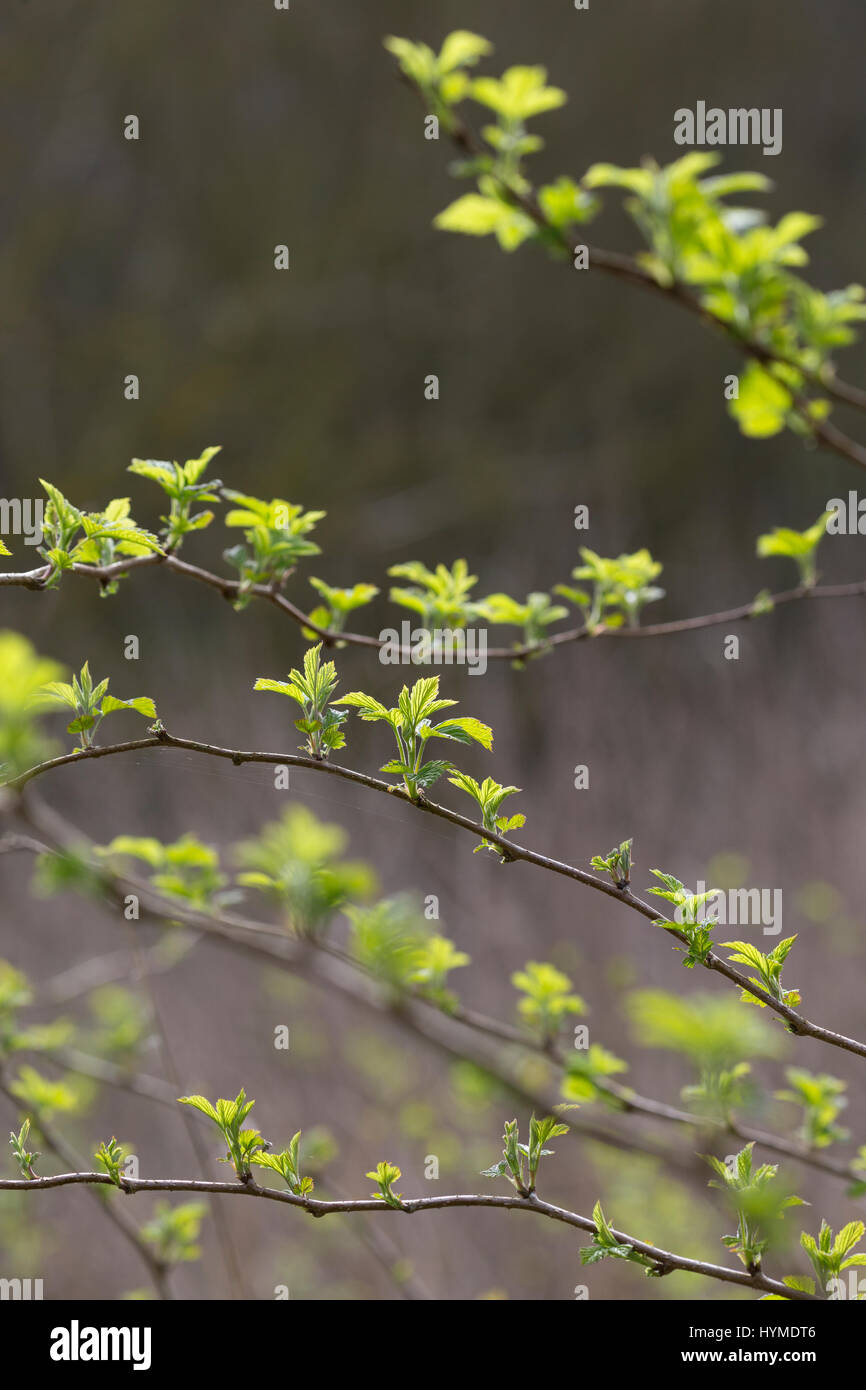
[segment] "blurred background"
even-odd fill
[[[1,15],[0,496],[36,498],[41,475],[87,509],[129,493],[137,521],[155,529],[164,499],[152,484],[124,472],[132,456],[183,460],[221,443],[212,472],[236,489],[328,511],[315,536],[324,554],[300,565],[286,592],[302,607],[316,602],[306,579],[377,583],[383,594],[351,624],[371,633],[407,615],[386,602],[390,564],[468,560],[480,594],[548,589],[568,579],[581,542],[606,555],[648,546],[665,567],[653,620],[722,609],[794,580],[786,561],[755,559],[755,536],[780,524],[802,529],[860,481],[852,464],[804,449],[791,435],[746,441],[725,412],[722,379],[741,365],[726,343],[674,308],[600,275],[571,278],[531,247],[506,258],[492,242],[436,233],[430,220],[456,195],[446,146],[423,139],[423,111],[381,46],[388,32],[438,43],[459,26],[495,42],[490,71],[537,61],[569,95],[568,105],[534,124],[548,143],[533,165],[539,182],[609,160],[674,159],[673,111],[697,101],[784,109],[783,154],[730,150],[724,168],[758,168],[776,181],[770,215],[801,208],[827,220],[810,242],[812,280],[825,290],[862,278],[866,193],[861,71],[866,15],[854,5],[647,0],[527,3],[480,0],[268,4],[10,0]],[[445,691],[495,728],[495,752],[461,751],[461,767],[522,786],[523,843],[580,865],[632,835],[639,892],[657,866],[685,880],[782,889],[785,935],[800,934],[787,972],[814,1020],[862,1035],[863,916],[862,607],[849,602],[793,606],[739,631],[740,660],[723,660],[723,628],[650,642],[576,644],[521,671],[493,662],[483,678],[446,671]],[[696,1070],[683,1048],[657,1047],[636,1013],[636,991],[725,996],[723,982],[684,971],[662,934],[612,902],[524,865],[502,866],[463,834],[334,779],[293,773],[290,792],[274,790],[272,770],[146,753],[62,770],[39,784],[40,798],[101,845],[122,832],[172,841],[188,830],[223,854],[295,805],[346,831],[344,855],[374,868],[381,892],[438,896],[440,930],[472,959],[452,980],[467,1005],[515,1022],[513,974],[529,960],[555,962],[589,1005],[590,1037],[630,1062],[627,1084],[674,1105]],[[277,1141],[315,1130],[321,1195],[362,1195],[380,1157],[400,1164],[406,1194],[497,1189],[477,1172],[499,1158],[503,1120],[529,1117],[528,1095],[558,1093],[550,1065],[501,1043],[462,1062],[391,1015],[206,941],[150,981],[183,1093],[255,1096],[258,1125]],[[317,1223],[226,1198],[221,1243],[211,1212],[201,1223],[202,1256],[173,1275],[178,1296],[323,1299],[570,1299],[582,1284],[594,1299],[728,1298],[738,1291],[682,1275],[654,1282],[615,1261],[583,1270],[570,1232],[488,1211]],[[50,594],[0,589],[0,622],[70,669],[88,660],[119,696],[151,695],[172,732],[234,747],[295,748],[288,706],[250,693],[255,676],[283,677],[307,646],[298,628],[262,603],[237,614],[208,589],[153,570],[128,579],[111,600],[77,579]],[[728,1153],[731,1143],[584,1105],[550,1163],[544,1195],[587,1214],[599,1195],[613,1224],[685,1254],[727,1260],[718,1236],[732,1226],[695,1148]],[[43,1277],[46,1297],[116,1298],[149,1287],[143,1263],[82,1189],[0,1201],[0,1274]],[[41,1022],[58,1016],[45,991],[67,970],[129,949],[118,914],[69,892],[34,897],[28,856],[1,857],[2,955],[32,981]],[[116,1133],[150,1176],[201,1172],[179,1111],[27,1055],[20,1062],[76,1087],[87,1108],[54,1121],[80,1153]],[[141,982],[123,971],[108,992],[74,993],[59,1011],[76,1023],[79,1048],[164,1078]],[[866,1136],[856,1060],[768,1025],[752,1071],[770,1097],[792,1064],[848,1083],[848,1155]],[[791,1163],[789,1181],[808,1201],[806,1228],[863,1214],[842,1183]],[[403,674],[350,647],[336,655],[342,686],[390,700]],[[390,753],[381,730],[353,720],[344,762],[373,773]],[[863,578],[862,540],[834,537],[821,547],[825,580]],[[221,551],[238,537],[218,519],[186,544],[185,557],[226,573]],[[627,251],[637,238],[611,193],[591,239]],[[770,1098],[758,1114],[763,1125],[793,1135],[799,1112]],[[858,347],[842,355],[843,376],[863,382],[866,354]],[[122,1055],[138,1002],[145,1011],[132,1061]],[[275,244],[290,246],[291,271],[274,272]],[[779,1274],[805,1268],[795,1251],[775,1259]],[[154,1206],[141,1196],[125,1207],[143,1224]],[[575,505],[590,507],[590,532],[574,532]],[[0,1096],[0,1130],[10,1130],[17,1112]],[[127,114],[140,117],[140,140],[122,138]],[[140,400],[123,399],[127,374],[140,376]],[[126,635],[140,637],[140,660],[123,659]],[[440,376],[440,400],[424,400],[427,374]],[[574,790],[575,766],[589,766],[590,788]],[[291,1029],[290,1050],[273,1048],[278,1025]],[[439,1157],[439,1180],[424,1179],[427,1156]]]

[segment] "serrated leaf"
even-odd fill
[[[139,697],[128,700],[119,699],[108,694],[102,702],[100,713],[104,715],[119,710],[131,709],[151,719],[156,719],[156,708],[153,700],[148,697]]]

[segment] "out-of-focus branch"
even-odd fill
[[[110,1201],[104,1201],[98,1192],[93,1192],[96,1203],[107,1219],[135,1249],[147,1268],[159,1298],[163,1300],[170,1300],[174,1298],[169,1281],[170,1267],[158,1257],[141,1234],[136,1224],[122,1208]],[[32,1124],[44,1141],[60,1160],[74,1168],[80,1168],[81,1161],[65,1139],[44,1116],[37,1112],[32,1115]],[[24,1108],[20,1099],[11,1091],[0,1076],[0,1092],[16,1110],[20,1111]],[[100,1179],[100,1174],[93,1174],[93,1178]]]
[[[60,767],[94,759],[159,748],[192,752],[230,761],[236,766],[251,763],[300,767],[346,780],[405,802],[416,810],[445,820],[498,847],[507,862],[525,862],[568,878],[618,900],[653,923],[667,922],[666,930],[669,936],[687,945],[687,937],[674,923],[660,917],[658,910],[635,895],[628,886],[619,887],[575,866],[523,847],[461,814],[421,796],[413,800],[403,788],[345,767],[301,755],[232,749],[174,736],[163,728],[159,733],[141,739],[79,750],[45,761],[6,783],[11,790],[21,791],[35,778]],[[702,962],[705,968],[720,975],[764,1004],[785,1021],[793,1034],[814,1039],[866,1058],[866,1043],[816,1024],[743,975],[725,960],[710,951]]]
[[[616,1112],[677,1124],[698,1131],[713,1131],[760,1145],[768,1151],[850,1183],[861,1181],[863,1176],[843,1160],[837,1160],[783,1137],[740,1123],[731,1113],[724,1118],[697,1114],[638,1093],[615,1081],[599,1077],[592,1083]],[[431,1018],[440,1017],[448,1028],[453,1024],[542,1057],[567,1071],[567,1054],[555,1040],[542,1041],[525,1030],[454,1002],[444,1016],[436,1004],[419,993],[407,991],[406,1000],[389,1012],[411,1032],[461,1057],[468,1057],[466,1044],[454,1038],[449,1044],[429,1028]],[[294,973],[339,992],[380,1012],[386,1008],[374,974],[324,937],[314,937],[304,942],[304,952],[293,960],[281,954],[280,964]],[[128,1072],[114,1064],[65,1047],[48,1054],[68,1067],[108,1084],[160,1101],[174,1102],[174,1092],[158,1079]],[[146,915],[164,924],[175,923],[187,909],[153,896],[149,886],[102,868],[105,886],[118,903],[132,889],[153,899],[145,908]],[[622,1148],[656,1152],[647,1142],[624,1142],[616,1133],[584,1127],[579,1120],[569,1132]],[[476,1056],[472,1060],[490,1070],[511,1090],[523,1090],[500,1062]],[[538,1110],[556,1110],[558,1104],[550,1098],[524,1092],[521,1098]],[[254,934],[259,924],[247,921],[246,948],[256,955]],[[30,838],[28,846],[32,853],[56,853],[55,848]],[[328,957],[339,966],[336,974],[321,957]],[[272,958],[269,935],[264,954]],[[261,923],[263,933],[271,930]]]

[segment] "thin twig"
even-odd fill
[[[347,953],[321,937],[311,937],[303,943],[309,953],[291,957],[281,950],[277,959],[280,967],[344,993],[366,1006],[385,1011],[422,1039],[442,1047],[442,1043],[421,1020],[417,1009],[442,1017],[441,1009],[419,991],[407,991],[407,998],[394,1008],[384,1003],[376,975]],[[843,1161],[835,1160],[779,1136],[742,1125],[730,1116],[724,1119],[698,1115],[642,1095],[619,1083],[599,1078],[593,1083],[620,1114],[638,1114],[698,1129],[716,1129],[747,1142],[756,1142],[777,1154],[852,1183],[863,1176]],[[64,1047],[46,1055],[109,1085],[171,1104],[177,1099],[174,1091],[158,1079],[130,1072],[106,1061]],[[522,1029],[456,1003],[447,1012],[447,1020],[490,1038],[535,1053],[567,1071],[567,1056],[555,1042],[536,1039]],[[99,868],[113,901],[123,901],[131,889],[151,900],[144,904],[145,915],[163,923],[176,923],[190,912],[180,905],[153,897],[149,885],[111,872],[104,865]],[[475,1062],[494,1072],[500,1081],[536,1109],[556,1110],[556,1102],[529,1093],[498,1063],[476,1057]],[[621,1147],[657,1153],[650,1145],[633,1143],[607,1131],[588,1128],[584,1123],[571,1121],[570,1133]],[[242,948],[260,954],[255,938],[260,931],[264,939],[263,953],[273,961],[271,928],[243,918],[246,933]],[[337,976],[309,963],[317,955],[326,955],[339,963],[349,975]],[[59,850],[37,840],[28,839],[30,852],[56,854]],[[205,920],[234,929],[240,919],[224,919],[216,912]],[[465,1045],[445,1047],[455,1056],[466,1056]],[[366,980],[374,989],[359,987]],[[200,926],[200,914],[192,919]]]
[[[832,585],[802,585],[770,595],[760,604],[756,600],[718,612],[634,627],[580,626],[555,632],[539,643],[516,643],[510,647],[488,647],[485,653],[487,660],[518,661],[541,655],[553,648],[591,639],[648,638],[680,634],[726,624],[751,620],[781,606],[810,599],[836,599],[866,596],[866,580]],[[74,564],[70,572],[94,579],[102,586],[140,569],[159,566],[213,588],[228,600],[236,599],[241,589],[241,583],[182,560],[173,553],[133,557],[102,566]],[[388,639],[351,631],[334,630],[317,624],[312,617],[287,599],[280,589],[268,584],[253,584],[244,590],[245,596],[269,602],[300,626],[312,632],[329,647],[341,643],[379,651],[387,645],[401,662],[419,665],[413,648],[389,644]],[[52,566],[43,566],[26,572],[0,574],[0,586],[21,587],[37,591],[43,590]]]
[[[423,797],[413,800],[403,788],[348,768],[302,755],[231,749],[173,736],[163,728],[159,734],[117,744],[93,747],[58,756],[31,768],[6,784],[12,790],[20,791],[35,778],[57,768],[79,762],[148,749],[164,748],[197,753],[230,761],[236,766],[252,763],[300,767],[337,777],[396,798],[423,812],[445,820],[498,847],[506,860],[526,862],[573,880],[624,903],[633,910],[654,923],[664,923],[668,935],[688,945],[686,934],[659,914],[658,910],[632,893],[629,887],[619,887],[575,866],[525,848],[463,815]],[[758,1000],[784,1020],[793,1034],[809,1037],[866,1058],[866,1043],[815,1024],[753,982],[711,951],[702,962],[705,968],[721,975]]]
[[[123,899],[131,889],[139,895],[142,918],[178,930],[180,922],[194,923],[202,938],[209,936],[220,945],[260,959],[390,1019],[396,1025],[453,1060],[468,1060],[494,1077],[519,1103],[536,1112],[552,1113],[558,1100],[537,1087],[529,1087],[506,1064],[501,1047],[481,1049],[469,1047],[462,1028],[480,1032],[477,1021],[481,1017],[460,1009],[446,1015],[436,1003],[415,991],[396,997],[383,988],[380,980],[358,962],[319,938],[295,940],[263,923],[193,912],[181,904],[159,898],[146,884],[112,873],[111,902]],[[127,1073],[114,1065],[64,1048],[54,1051],[55,1059],[104,1083],[174,1104],[178,1096],[167,1092],[156,1078]],[[634,1153],[649,1154],[691,1174],[691,1166],[681,1163],[678,1155],[643,1137],[626,1136],[579,1117],[570,1121],[569,1135],[576,1139],[588,1139]],[[34,841],[35,852],[58,853],[58,849]],[[25,812],[35,825],[39,820],[30,804]],[[494,1042],[502,1039],[492,1027],[487,1031]],[[107,868],[101,866],[106,889],[109,885]]]
[[[581,244],[586,245],[588,266],[659,294],[717,328],[736,344],[745,355],[765,364],[775,364],[795,369],[808,382],[839,402],[866,411],[866,392],[839,380],[830,364],[814,372],[740,330],[736,325],[715,315],[685,282],[674,279],[668,284],[662,283],[634,258],[584,243],[581,234]],[[820,445],[862,467],[866,467],[866,449],[827,420],[814,420],[809,411],[809,401],[793,392],[792,397],[800,422]],[[569,267],[575,232],[574,228],[554,226],[545,215],[534,192],[516,188],[494,173],[497,183],[508,200],[527,214],[569,257]],[[483,152],[475,135],[465,123],[450,112],[447,130],[457,147],[472,158]]]
[[[261,1186],[251,1179],[246,1182],[225,1182],[188,1179],[121,1179],[120,1188],[130,1195],[143,1191],[184,1191],[263,1198],[299,1208],[318,1218],[334,1214],[398,1211],[408,1215],[434,1210],[453,1208],[492,1208],[530,1212],[594,1235],[598,1231],[593,1220],[545,1201],[534,1194],[525,1197],[488,1194],[438,1196],[426,1198],[402,1199],[398,1210],[375,1198],[327,1201]],[[817,1297],[792,1288],[759,1272],[753,1274],[678,1255],[614,1230],[615,1239],[652,1261],[661,1273],[682,1271],[799,1301],[815,1301]],[[0,1180],[0,1190],[33,1191],[76,1184],[114,1184],[107,1174],[80,1171],[32,1180]]]

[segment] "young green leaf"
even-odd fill
[[[269,1146],[256,1129],[242,1129],[243,1122],[255,1103],[247,1100],[243,1088],[234,1100],[218,1099],[215,1106],[200,1094],[179,1098],[179,1103],[191,1105],[212,1120],[224,1138],[227,1148],[226,1157],[217,1161],[231,1163],[240,1182],[248,1182],[251,1175],[250,1164],[256,1155],[267,1150]]]
[[[194,512],[193,507],[203,502],[214,503],[219,501],[219,490],[223,484],[217,479],[203,482],[202,476],[212,458],[220,451],[221,446],[210,446],[197,458],[186,461],[184,465],[153,460],[133,459],[128,471],[156,482],[170,498],[170,515],[161,517],[164,524],[163,539],[166,550],[177,551],[187,533],[207,527],[213,519],[213,512],[209,510]]]
[[[300,1173],[299,1146],[302,1131],[298,1131],[293,1137],[287,1149],[276,1153],[268,1152],[256,1152],[250,1160],[254,1165],[274,1171],[282,1177],[291,1191],[297,1196],[306,1197],[314,1190],[314,1180],[308,1176],[302,1177]]]
[[[277,498],[267,501],[224,488],[223,496],[239,505],[225,516],[226,527],[243,529],[245,544],[233,547],[224,552],[224,558],[240,573],[240,586],[235,606],[242,609],[249,600],[253,585],[281,586],[300,559],[321,553],[318,545],[307,537],[326,513],[322,511],[304,511],[302,506]]]
[[[606,1258],[614,1258],[623,1259],[641,1266],[649,1276],[657,1275],[662,1272],[657,1263],[635,1251],[632,1245],[618,1241],[604,1214],[600,1200],[594,1205],[592,1217],[596,1228],[595,1237],[589,1245],[581,1249],[581,1264],[594,1264]]]
[[[400,1194],[393,1191],[393,1183],[399,1180],[402,1175],[400,1168],[386,1161],[380,1161],[375,1170],[370,1171],[365,1175],[378,1184],[378,1189],[374,1196],[396,1210],[403,1208]]]
[[[628,887],[631,875],[633,839],[629,838],[610,851],[609,856],[593,856],[591,860],[591,867],[607,872],[616,887],[622,889]]]
[[[101,1142],[95,1153],[96,1160],[108,1175],[116,1186],[121,1187],[121,1167],[124,1161],[124,1151],[113,1136],[108,1144]]]
[[[405,789],[412,800],[418,800],[431,785],[447,772],[455,771],[452,763],[443,760],[423,761],[426,744],[433,738],[442,738],[463,743],[476,742],[488,749],[492,747],[493,735],[489,726],[472,717],[451,718],[434,725],[431,721],[433,715],[457,702],[439,696],[439,676],[420,678],[411,689],[403,686],[396,708],[389,709],[363,692],[351,692],[334,703],[357,708],[361,719],[367,722],[385,721],[391,727],[397,746],[397,756],[379,769],[400,775]]]
[[[307,736],[300,749],[318,760],[325,760],[332,750],[345,746],[346,739],[341,727],[347,717],[345,710],[332,707],[331,698],[338,684],[335,663],[321,660],[322,643],[320,642],[305,653],[303,673],[293,668],[285,682],[259,677],[254,684],[254,690],[282,694],[295,701],[301,707],[302,717],[294,721],[296,728]],[[340,701],[334,703],[341,705],[351,701],[350,697],[345,697]]]
[[[130,700],[121,700],[107,694],[109,682],[107,678],[94,685],[89,669],[89,665],[86,661],[78,676],[73,676],[71,684],[52,681],[41,687],[31,699],[37,707],[65,707],[74,711],[75,717],[67,727],[67,732],[81,734],[80,747],[85,750],[94,746],[95,734],[104,717],[114,711],[130,709],[152,719],[156,719],[156,706],[150,697],[137,697]]]
[[[806,587],[814,586],[817,578],[816,559],[818,546],[825,533],[832,513],[828,511],[823,513],[813,525],[801,533],[787,528],[776,528],[773,532],[757,538],[757,554],[761,557],[784,556],[795,560],[799,571],[801,584]]]
[[[9,1142],[12,1148],[14,1157],[23,1177],[31,1180],[37,1177],[32,1165],[40,1156],[39,1151],[28,1151],[27,1146],[30,1134],[31,1122],[29,1117],[24,1120],[18,1133],[10,1132],[10,1138]]]
[[[749,966],[757,972],[757,976],[750,976],[750,983],[759,986],[779,1002],[789,1007],[795,1007],[801,1000],[801,993],[797,988],[787,989],[781,985],[782,969],[796,939],[796,935],[780,941],[770,953],[764,954],[750,942],[734,941],[720,943],[736,952],[728,958],[733,962]],[[767,1004],[746,990],[741,990],[742,1001],[764,1008]]]

